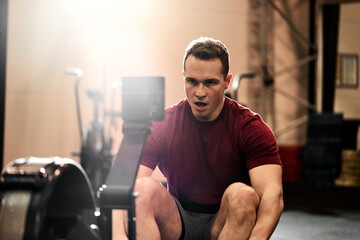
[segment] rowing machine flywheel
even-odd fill
[[[56,157],[50,158],[40,158],[30,157],[16,160],[8,164],[1,174],[0,185],[0,238],[4,237],[8,240],[61,240],[100,239],[100,235],[97,221],[98,210],[90,182],[83,169],[78,163],[70,159]]]

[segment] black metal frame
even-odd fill
[[[147,137],[151,132],[151,122],[145,123],[135,123],[125,122],[123,126],[124,137],[114,163],[110,171],[106,184],[101,193],[101,207],[107,209],[124,209],[128,211],[128,236],[129,240],[133,240],[136,239],[136,221],[135,202],[136,194],[134,191],[134,187],[140,161],[144,145]],[[111,232],[111,224],[108,224],[108,228],[106,232]],[[111,219],[111,213],[108,217]]]
[[[151,132],[152,121],[160,121],[164,119],[164,87],[165,81],[164,77],[154,76],[142,77],[135,76],[131,77],[122,77],[122,117],[124,121],[123,126],[124,137],[112,167],[111,168],[106,183],[103,187],[100,196],[100,204],[102,209],[108,214],[108,218],[112,220],[111,209],[124,209],[128,211],[128,236],[129,240],[136,240],[136,220],[135,201],[137,194],[134,190],[135,182],[146,139]],[[105,231],[111,233],[112,221]]]
[[[323,16],[322,14],[323,20],[322,36],[323,40],[323,50],[322,54],[323,58],[322,73],[323,80],[322,91],[323,95],[322,100],[322,108],[323,112],[333,112],[334,108],[335,85],[336,71],[336,64],[337,52],[338,40],[339,18],[340,7],[339,4],[335,4],[331,5],[322,5]]]
[[[8,0],[0,0],[0,171],[2,170],[3,164],[4,135],[5,119],[5,103],[6,83],[6,69],[7,35],[8,13]]]

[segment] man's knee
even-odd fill
[[[258,195],[255,190],[251,187],[247,185],[240,183],[234,183],[229,186],[226,190],[224,194],[224,197],[230,213],[238,213],[247,215],[256,212],[260,200]]]
[[[139,193],[136,199],[136,204],[137,208],[152,207],[154,207],[154,205],[165,193],[166,195],[166,189],[156,180],[150,177],[146,177],[138,179],[137,179],[135,183],[135,187],[134,191]]]
[[[161,187],[161,184],[159,182],[154,179],[150,177],[144,177],[136,180],[135,184],[135,188],[134,191],[141,193],[149,193],[160,190],[157,188]]]
[[[260,201],[258,195],[253,188],[242,183],[233,183],[226,189],[223,196],[219,213],[217,220],[216,220],[211,232],[212,236],[212,239],[216,239],[223,230],[223,229],[226,224],[229,226],[241,226],[245,229],[251,229],[254,227],[256,220],[256,212]],[[248,228],[244,228],[244,226],[248,226]],[[226,229],[229,230],[229,228]]]

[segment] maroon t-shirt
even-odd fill
[[[263,121],[259,115],[240,105],[236,102],[226,97],[223,109],[216,120],[209,122],[199,122],[193,115],[188,100],[183,100],[165,110],[165,120],[161,122],[153,122],[152,134],[147,139],[142,157],[141,164],[153,169],[158,165],[167,180],[169,192],[181,201],[190,202],[207,205],[218,205],[225,190],[229,185],[235,182],[242,182],[250,185],[250,181],[248,171],[253,168],[265,164],[281,164],[275,137],[272,131]]]

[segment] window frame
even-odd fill
[[[359,84],[359,58],[358,54],[342,53],[338,53],[337,60],[336,69],[336,73],[335,86],[339,88],[358,88]],[[346,73],[346,72],[344,74],[344,71],[350,71],[347,74],[348,78],[349,76],[354,80],[351,82],[347,81],[344,77]],[[348,67],[351,66],[353,67]]]

